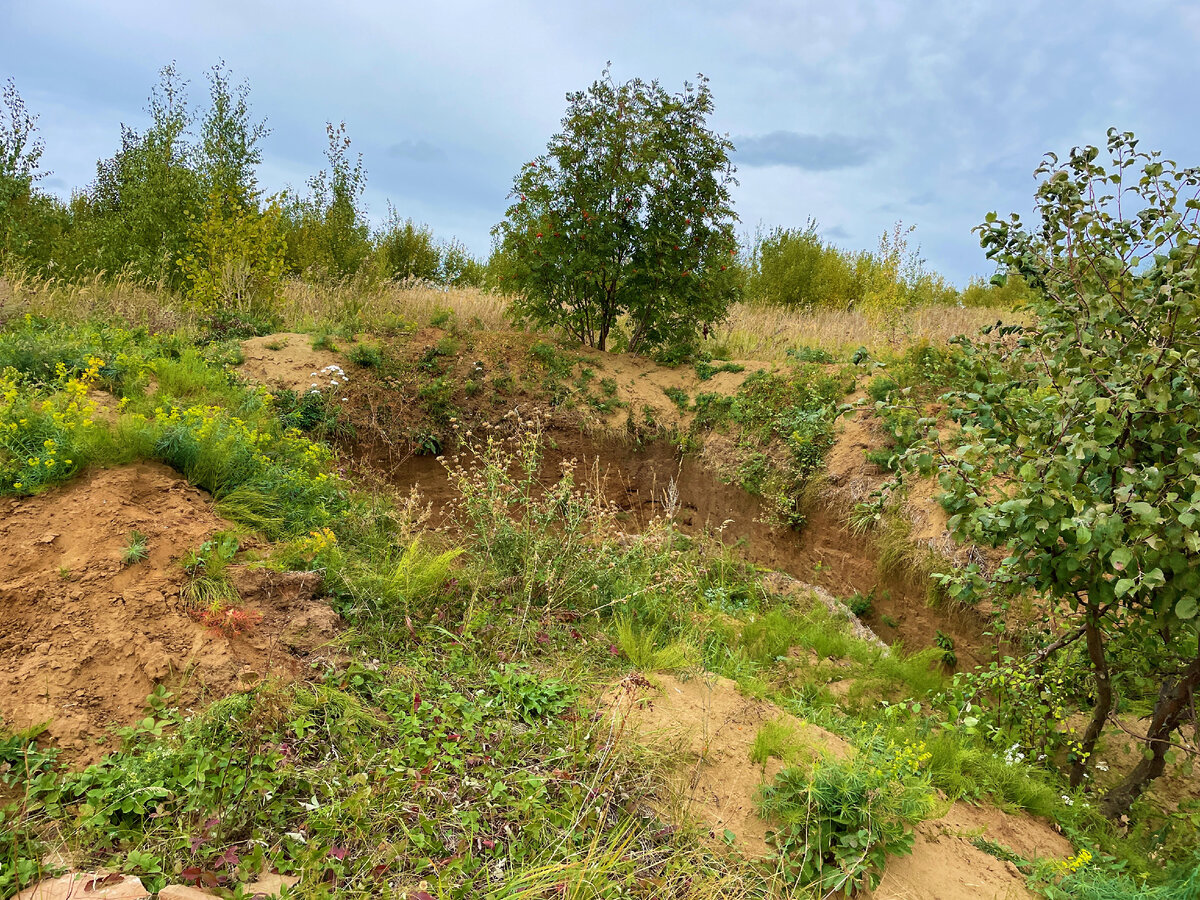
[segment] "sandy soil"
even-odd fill
[[[345,379],[337,373],[346,369],[349,365],[340,354],[329,350],[314,350],[311,345],[312,335],[297,333],[280,333],[248,339],[241,344],[244,360],[238,370],[251,379],[268,387],[281,387],[300,392],[308,391],[314,383],[322,389],[344,387]],[[329,384],[334,380],[340,383],[336,386]],[[331,372],[329,367],[337,367]]]
[[[626,679],[606,695],[606,706],[627,738],[652,747],[677,760],[666,796],[655,798],[656,811],[670,821],[688,817],[706,827],[717,842],[728,828],[736,837],[736,846],[748,855],[765,856],[771,851],[764,838],[770,826],[757,815],[755,797],[760,786],[774,777],[784,764],[772,758],[764,768],[749,761],[749,753],[760,725],[773,719],[792,725],[808,753],[843,756],[853,750],[837,736],[791,716],[772,704],[741,695],[732,681],[708,673],[684,680],[672,675],[652,675],[655,686],[647,687],[637,678]],[[881,900],[982,900],[1033,897],[1016,867],[981,851],[970,842],[981,835],[1028,858],[1069,856],[1072,846],[1045,821],[955,801],[942,816],[918,825],[912,855],[889,859],[880,887],[868,896]]]
[[[301,659],[336,635],[337,617],[326,605],[314,600],[315,576],[235,568],[232,574],[247,607],[261,612],[263,621],[247,634],[229,639],[188,617],[178,596],[184,575],[179,558],[228,524],[214,514],[208,494],[192,487],[164,465],[142,463],[92,473],[36,497],[0,502],[0,714],[8,728],[21,729],[49,722],[47,735],[75,765],[94,761],[114,746],[108,727],[133,723],[143,715],[146,696],[161,682],[177,693],[177,703],[188,705],[244,687],[268,675],[295,676],[302,670]],[[124,567],[120,557],[134,529],[146,534],[149,554],[145,561]]]

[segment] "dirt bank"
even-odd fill
[[[47,736],[77,765],[94,761],[115,746],[108,727],[129,724],[141,718],[147,695],[161,682],[175,692],[178,704],[189,706],[242,687],[269,675],[295,676],[303,669],[302,659],[336,635],[337,617],[326,605],[312,599],[316,583],[312,576],[235,569],[235,581],[247,607],[262,614],[262,622],[244,635],[228,637],[192,619],[179,598],[184,575],[179,559],[229,524],[213,513],[210,496],[192,487],[164,465],[141,463],[92,473],[36,497],[2,501],[0,508],[0,713],[9,729],[24,729],[48,722]],[[128,566],[121,555],[135,529],[146,536],[147,559]]]

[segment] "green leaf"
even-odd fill
[[[1132,578],[1122,578],[1115,583],[1114,592],[1118,598],[1127,594],[1135,587],[1136,583]]]
[[[1196,598],[1192,597],[1184,597],[1179,600],[1175,607],[1175,613],[1178,618],[1186,620],[1192,619],[1196,616],[1198,609],[1198,604]]]

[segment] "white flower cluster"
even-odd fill
[[[1019,743],[1015,743],[1004,752],[1003,760],[1007,766],[1012,766],[1025,761],[1025,754],[1021,752]]]
[[[318,371],[311,372],[309,377],[320,379],[329,378],[329,387],[335,388],[342,385],[348,385],[349,377],[342,367],[332,363]],[[323,388],[317,380],[310,385],[309,393],[320,393]],[[348,401],[348,397],[342,397],[342,402]]]

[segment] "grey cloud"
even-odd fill
[[[840,225],[820,229],[821,235],[827,239],[836,240],[848,240],[853,236],[847,229]]]
[[[423,139],[406,139],[387,147],[388,156],[422,163],[439,162],[446,158],[445,152],[442,148]]]
[[[776,131],[761,135],[744,136],[734,139],[737,161],[748,166],[786,166],[812,171],[827,171],[861,166],[873,160],[884,146],[880,139],[838,134],[808,134],[789,131]]]

